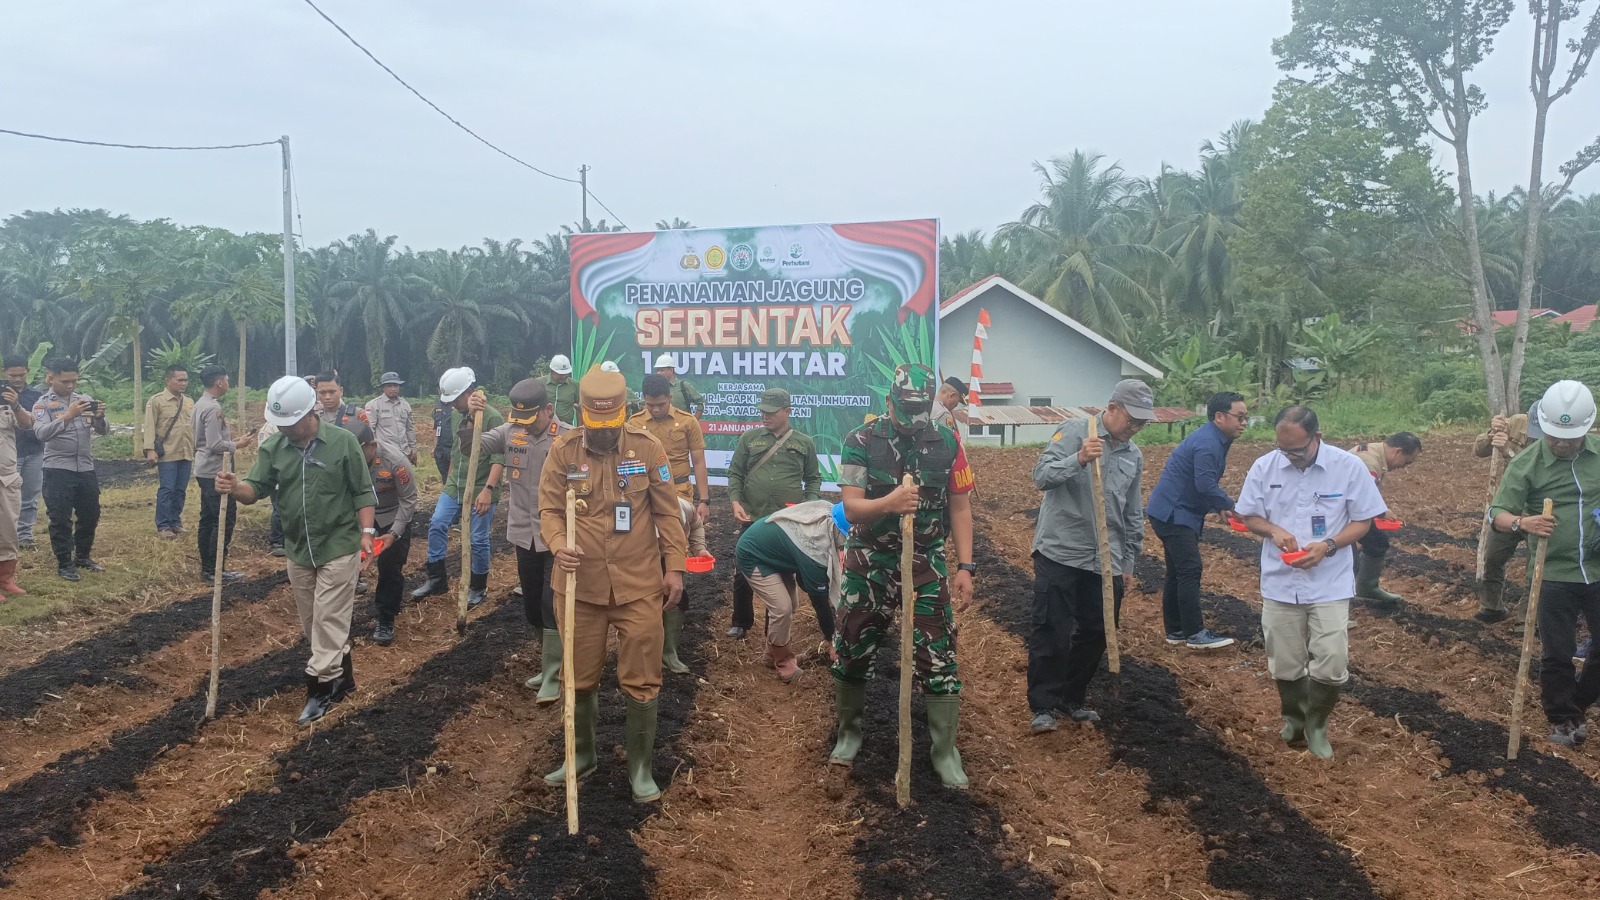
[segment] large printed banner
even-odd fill
[[[825,481],[833,483],[845,434],[882,409],[889,375],[900,362],[918,362],[937,368],[938,222],[928,219],[890,222],[574,235],[570,239],[575,374],[606,359],[616,361],[636,394],[660,353],[672,354],[678,374],[704,393],[708,467],[722,476],[740,433],[759,424],[758,402],[763,389],[781,387],[792,393],[792,425],[816,438]]]

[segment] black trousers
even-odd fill
[[[1370,556],[1379,557],[1385,556],[1390,548],[1390,538],[1388,532],[1383,531],[1375,526],[1370,527],[1364,536],[1358,540],[1358,546],[1363,554]]]
[[[1587,709],[1600,698],[1600,666],[1592,650],[1579,675],[1575,673],[1572,658],[1576,648],[1577,623],[1580,615],[1587,620],[1590,635],[1600,634],[1600,585],[1548,581],[1543,584],[1538,611],[1538,632],[1541,642],[1540,681],[1543,708],[1551,724],[1582,722]]]
[[[753,589],[740,571],[735,566],[733,586],[733,600],[732,625],[747,630],[753,629],[754,619]],[[748,528],[748,524],[739,526],[739,537]],[[737,544],[737,536],[734,543]]]
[[[385,548],[376,561],[377,581],[374,591],[374,598],[378,619],[381,624],[392,625],[402,606],[405,580],[404,570],[410,551],[411,535],[408,527],[404,536]]]
[[[197,537],[202,577],[209,579],[215,574],[217,531],[221,514],[221,495],[215,490],[215,477],[197,477],[195,479],[199,489],[200,501],[199,522]],[[237,512],[237,503],[230,497],[227,502],[227,509],[225,529],[225,553],[230,547],[235,528]],[[225,557],[221,564],[226,567]]]
[[[517,546],[516,550],[517,570],[523,593],[523,603],[526,620],[532,628],[555,628],[556,624],[550,580],[557,572],[551,551],[537,551]]]
[[[284,545],[284,538],[279,510],[274,496],[272,500],[270,525],[269,530],[269,547],[280,548]]]
[[[1190,637],[1204,628],[1200,602],[1203,564],[1199,548],[1199,530],[1151,517],[1151,526],[1163,545],[1166,567],[1163,594],[1163,613],[1165,633]]]
[[[1084,705],[1088,687],[1106,647],[1103,613],[1102,576],[1097,572],[1065,566],[1037,553],[1033,555],[1036,576],[1031,633],[1029,637],[1028,698],[1031,710],[1044,713],[1059,707],[1070,708]],[[1113,577],[1116,621],[1120,622],[1120,609],[1124,591],[1122,576]]]
[[[819,629],[826,640],[831,644],[835,633],[835,623],[834,610],[830,605],[827,593],[808,595],[817,619]]]
[[[100,514],[99,489],[96,471],[77,472],[60,469],[44,468],[42,494],[49,519],[49,533],[52,549],[60,567],[72,566],[74,559],[90,559]]]

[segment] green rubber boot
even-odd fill
[[[542,637],[541,682],[536,700],[540,705],[561,702],[561,673],[563,657],[562,641],[557,628],[545,628]]]
[[[1304,747],[1306,743],[1306,731],[1307,677],[1302,677],[1293,681],[1275,680],[1280,696],[1282,716],[1285,724],[1281,732],[1282,739],[1293,747]]]
[[[1384,556],[1374,556],[1358,552],[1356,572],[1356,595],[1384,605],[1398,605],[1404,601],[1401,596],[1383,589],[1379,585],[1380,580],[1385,561]]]
[[[541,670],[530,677],[525,681],[525,687],[531,689],[536,689],[543,683],[544,674],[541,667]],[[543,629],[536,627],[534,630],[534,639],[539,642],[542,649],[543,639]]]
[[[1324,759],[1331,759],[1334,754],[1327,732],[1329,715],[1339,700],[1341,686],[1328,684],[1308,678],[1308,695],[1305,732],[1308,749],[1315,755]]]
[[[965,789],[968,785],[968,779],[964,771],[956,742],[957,724],[959,716],[960,700],[959,695],[930,695],[925,698],[928,724],[931,741],[931,757],[933,768],[946,787]]]
[[[626,738],[626,761],[632,794],[634,801],[642,803],[657,801],[661,796],[661,791],[652,776],[652,763],[657,731],[658,697],[642,704],[629,697],[626,702],[625,732]]]
[[[835,680],[835,692],[838,721],[836,743],[828,762],[838,765],[851,766],[863,743],[862,720],[866,699],[866,684],[849,684]]]
[[[575,759],[580,779],[592,774],[597,766],[595,725],[597,716],[597,695],[595,691],[576,692],[574,707],[575,731],[574,735]],[[552,785],[564,785],[566,772],[564,762],[560,767],[543,777],[545,782]]]
[[[665,669],[672,674],[689,674],[690,668],[682,662],[678,654],[679,641],[684,621],[684,612],[679,608],[675,607],[663,613],[664,636],[662,662]]]

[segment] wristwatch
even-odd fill
[[[362,528],[361,530],[362,534],[369,536],[376,536],[377,531],[376,528]]]
[[[1517,517],[1513,521],[1511,528],[1510,533],[1515,534],[1522,532],[1521,521],[1521,517]]]
[[[1329,553],[1335,553],[1339,548],[1335,540],[1331,538],[1327,538],[1323,540],[1329,547]]]
[[[958,571],[965,571],[975,576],[977,573],[977,566],[972,563],[958,563]]]

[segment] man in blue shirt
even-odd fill
[[[1163,610],[1167,643],[1197,650],[1226,647],[1234,643],[1233,639],[1216,635],[1204,627],[1200,604],[1202,564],[1198,540],[1207,514],[1232,510],[1235,503],[1219,485],[1231,444],[1244,430],[1249,419],[1243,396],[1232,391],[1213,394],[1207,405],[1208,422],[1185,439],[1168,457],[1164,470],[1146,505],[1146,513],[1156,534],[1163,544],[1166,563]]]

